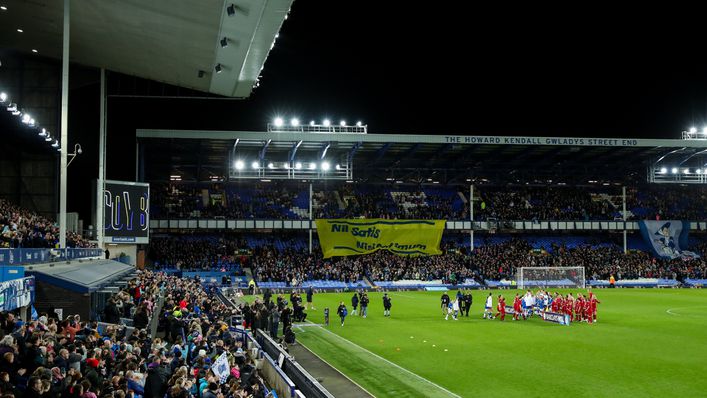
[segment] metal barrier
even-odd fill
[[[308,398],[334,398],[334,396],[330,393],[313,377],[291,356],[263,330],[259,329],[256,335],[256,340],[267,354],[273,358],[278,358],[283,357],[282,365],[282,369],[287,376],[292,380],[299,390]]]

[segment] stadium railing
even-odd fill
[[[282,369],[287,376],[293,381],[299,390],[308,398],[334,398],[334,396],[330,393],[313,377],[304,368],[264,331],[259,329],[256,334],[256,339],[265,352],[272,358],[278,358],[278,364],[282,360]]]

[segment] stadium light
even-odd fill
[[[362,123],[361,121],[357,121],[356,126],[358,127],[362,127]]]
[[[690,169],[689,168],[685,168],[684,170],[684,174],[688,174],[690,173]]]
[[[299,119],[295,118],[292,118],[290,122],[291,125],[294,126],[299,126]]]
[[[54,140],[56,141],[52,144],[52,148],[53,147],[55,148],[59,146],[58,140]]]
[[[691,127],[689,130],[689,132],[694,134],[695,132],[696,134],[697,130],[695,127]]]
[[[269,163],[268,164],[268,168],[270,169],[274,169],[275,167],[275,165],[271,162]]]
[[[667,169],[666,167],[662,167],[660,170],[661,175],[662,174],[666,174],[667,173]]]
[[[337,170],[341,170],[341,168],[340,164],[336,164],[335,169]]]
[[[45,139],[46,142],[50,142],[52,140],[51,136],[49,132],[48,131],[46,136]]]
[[[345,127],[346,126],[346,122],[343,120],[341,120],[339,124],[340,124],[341,127]]]
[[[325,127],[329,127],[331,123],[329,119],[325,119],[323,122],[323,124]]]
[[[241,160],[237,160],[235,163],[235,168],[238,170],[243,170],[245,166],[243,161]]]
[[[5,92],[0,92],[0,103],[4,103],[7,100],[8,96]]]
[[[7,111],[10,112],[16,112],[17,110],[17,104],[15,103],[9,103],[7,107]]]
[[[309,125],[311,126],[315,126],[315,121],[311,120],[313,121],[310,121]]]
[[[285,123],[281,117],[276,117],[274,120],[274,122],[275,126],[280,127]]]
[[[674,167],[671,169],[671,173],[673,174],[677,174],[678,170],[678,168]]]
[[[40,132],[39,134],[38,132],[38,135],[43,137],[47,135],[47,132],[45,128],[42,128]]]
[[[309,164],[309,169],[311,170],[315,170],[317,168],[317,164],[313,162]]]
[[[29,121],[29,126],[34,127],[36,124],[35,120],[36,119],[32,118]]]
[[[260,167],[259,162],[255,161],[253,161],[251,165],[253,169],[258,169]]]
[[[325,161],[321,163],[321,169],[324,171],[328,171],[330,168],[330,163]]]
[[[702,174],[702,170],[698,168],[695,173],[698,174]]]
[[[22,115],[22,120],[21,118],[22,123],[27,124],[29,124],[31,119],[31,116],[28,114],[26,113]]]
[[[302,168],[302,163],[300,162],[296,162],[295,165],[295,169],[299,169],[298,170]]]

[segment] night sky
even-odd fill
[[[704,34],[697,10],[608,8],[570,9],[554,6],[502,4],[495,6],[449,2],[414,3],[410,2],[297,0],[265,65],[260,87],[246,100],[139,99],[110,97],[108,108],[109,148],[108,179],[134,179],[134,133],[136,128],[212,129],[217,130],[264,130],[275,115],[321,121],[325,116],[333,120],[362,121],[369,125],[369,133],[472,134],[654,138],[679,138],[681,131],[693,125],[700,127],[707,121],[707,63],[702,55]],[[96,178],[97,164],[98,94],[97,71],[79,72],[95,76],[94,82],[71,90],[71,142],[81,141],[85,152],[70,169],[70,211],[73,203],[84,214],[90,196],[89,181]],[[127,77],[109,74],[109,94],[125,94]]]

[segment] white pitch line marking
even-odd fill
[[[437,384],[427,379],[384,358],[336,334],[327,329],[321,328],[323,330],[350,344],[367,353],[415,377],[438,388],[454,397],[460,398],[462,397]]]

